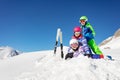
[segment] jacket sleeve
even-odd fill
[[[67,53],[74,53],[74,52],[71,47],[69,47]]]
[[[92,32],[93,36],[95,36],[95,32],[93,28],[90,23],[87,23],[86,26],[89,27]]]
[[[86,54],[91,54],[91,51],[87,43],[87,42],[86,38],[82,37],[81,39],[83,39],[81,41],[83,45],[82,46],[85,53]]]

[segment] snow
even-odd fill
[[[21,54],[21,52],[17,51],[12,48],[7,46],[2,46],[4,47],[0,47],[0,59],[4,59],[15,56]]]
[[[92,59],[82,56],[81,55],[76,58],[74,58],[67,60],[61,59],[60,54],[60,48],[58,48],[57,51],[56,56],[54,53],[53,55],[53,50],[40,51],[25,53],[22,54],[17,56],[1,60],[0,61],[0,80],[120,80],[120,52],[118,48],[114,49],[105,49],[101,50],[106,54],[104,55],[112,55],[115,60],[113,61],[108,60],[104,59]],[[65,54],[67,51],[68,47],[63,47]]]
[[[101,47],[102,49],[105,48],[109,47],[111,49],[119,49],[120,47],[120,37],[116,37],[118,38],[114,38],[109,42],[105,45]]]

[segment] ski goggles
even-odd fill
[[[80,22],[87,22],[84,20],[80,20]]]
[[[81,32],[76,32],[73,34],[77,35],[81,34]]]

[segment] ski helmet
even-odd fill
[[[79,44],[77,39],[71,39],[69,43],[71,45],[76,43]]]
[[[74,32],[81,32],[83,30],[79,27],[81,26],[77,26],[74,28]]]
[[[83,20],[88,21],[88,18],[86,16],[82,16],[81,15],[80,20]]]

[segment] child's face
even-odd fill
[[[84,20],[80,20],[81,25],[85,25],[86,21]]]
[[[77,38],[80,34],[80,32],[75,32],[74,34]]]
[[[71,45],[72,49],[77,49],[78,48],[78,44],[76,43],[72,44]]]

